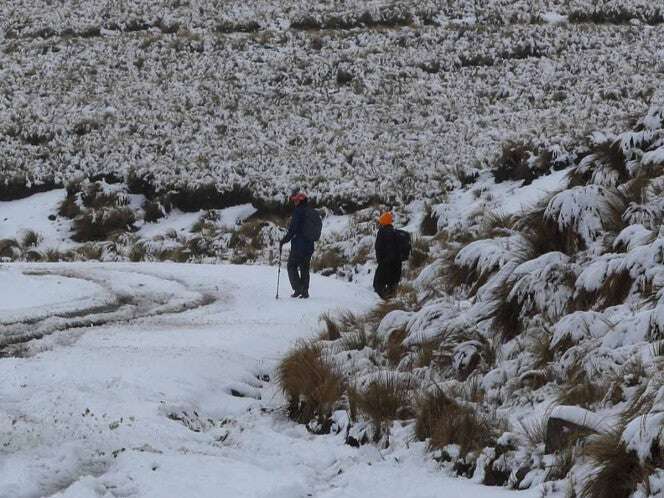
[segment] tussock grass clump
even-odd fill
[[[524,327],[523,319],[521,317],[521,311],[522,307],[517,297],[510,295],[512,287],[507,281],[497,289],[493,306],[491,313],[492,322],[492,326],[503,342],[507,342],[521,334]]]
[[[366,315],[355,314],[349,311],[346,311],[333,318],[329,315],[324,315],[322,319],[326,326],[326,331],[323,333],[329,337],[334,337],[338,334],[336,346],[337,350],[344,351],[360,351],[367,347],[373,348],[377,347],[377,339],[374,330]]]
[[[340,326],[330,314],[331,313],[324,313],[320,316],[319,321],[325,325],[325,329],[322,333],[320,337],[324,340],[333,341],[337,340],[341,338]]]
[[[59,262],[63,261],[67,259],[66,255],[63,254],[59,251],[53,248],[49,248],[44,251],[44,257],[45,261],[50,262]]]
[[[404,339],[407,337],[407,330],[403,329],[398,329],[391,332],[388,338],[385,348],[385,354],[391,366],[396,367],[399,363],[406,353],[406,349],[403,344]]]
[[[645,202],[647,198],[648,191],[653,179],[648,173],[640,173],[631,180],[620,186],[620,191],[626,201],[632,202],[638,204]]]
[[[514,225],[514,219],[512,215],[492,212],[485,212],[480,224],[479,238],[491,238],[509,235]]]
[[[437,424],[439,419],[447,416],[447,413],[456,409],[456,403],[440,389],[435,390],[420,398],[417,404],[417,414],[415,427],[414,429],[416,438],[421,441],[424,441],[433,435],[435,425]]]
[[[34,249],[29,249],[24,253],[23,257],[26,261],[31,262],[40,262],[45,260],[46,258],[45,254],[41,251]]]
[[[567,369],[565,383],[561,386],[557,395],[557,402],[562,405],[568,405],[579,406],[588,409],[604,400],[608,390],[606,385],[600,384],[591,380],[581,361],[576,362]]]
[[[552,196],[546,199],[536,208],[520,217],[515,224],[515,228],[520,231],[524,239],[524,246],[520,249],[524,260],[534,258],[550,252],[554,252],[573,253],[576,249],[578,242],[576,238],[568,240],[562,236],[556,224],[553,220],[549,219],[544,216],[548,202]]]
[[[323,252],[315,254],[313,258],[312,257],[311,267],[313,271],[318,272],[325,270],[329,270],[336,271],[338,268],[343,267],[346,262],[340,250],[336,248],[331,248]]]
[[[415,356],[413,366],[415,368],[423,368],[430,367],[435,361],[437,357],[438,348],[440,344],[440,340],[430,340],[419,344]]]
[[[605,308],[621,304],[623,304],[628,297],[633,284],[633,280],[628,269],[623,270],[609,275],[604,282],[599,292],[599,302],[601,303],[601,307]]]
[[[58,215],[71,219],[73,219],[81,213],[81,209],[77,202],[75,194],[70,195],[69,192],[64,200],[59,204],[58,209]]]
[[[157,259],[163,262],[167,261],[171,261],[179,263],[185,263],[189,261],[191,256],[188,250],[185,247],[182,246],[171,249],[167,249],[160,251],[157,255]]]
[[[531,173],[528,164],[529,159],[532,155],[531,148],[528,144],[509,142],[503,146],[500,157],[498,158],[497,163],[493,170],[493,175],[497,182],[509,180],[524,180],[531,177]]]
[[[146,261],[148,254],[148,248],[146,244],[141,242],[137,242],[132,245],[129,250],[127,254],[128,259],[132,262],[137,262]]]
[[[431,450],[442,449],[451,444],[455,444],[460,447],[461,457],[471,452],[480,450],[495,443],[496,439],[504,429],[504,422],[496,417],[490,418],[477,410],[460,404],[449,397],[440,389],[436,390],[426,395],[418,404],[415,431],[416,437],[421,440],[429,439],[429,446]]]
[[[435,236],[438,231],[438,215],[428,205],[424,216],[420,225],[420,231],[422,235],[427,236]]]
[[[555,453],[555,459],[552,465],[547,469],[546,478],[547,481],[556,481],[564,479],[568,476],[576,462],[578,450],[578,446],[568,446]]]
[[[622,148],[621,141],[617,140],[615,141],[606,141],[599,143],[594,147],[593,156],[595,161],[609,169],[616,178],[617,183],[623,183],[629,179],[629,172],[627,168],[627,161]]]
[[[417,270],[421,268],[430,261],[430,244],[428,240],[422,237],[417,237],[413,239],[411,254],[409,260],[409,266],[411,270]]]
[[[626,444],[621,438],[622,431],[616,430],[609,433],[593,437],[584,448],[584,454],[594,466],[594,470],[587,479],[582,488],[582,496],[588,498],[629,498],[640,484],[649,489],[648,477],[651,472],[647,467],[642,465],[637,455],[632,451],[628,450]]]
[[[144,213],[144,221],[148,223],[152,223],[156,222],[166,216],[166,210],[159,201],[146,199],[142,206]]]
[[[33,248],[37,246],[42,242],[43,238],[39,233],[33,230],[27,230],[22,234],[20,243],[23,248]]]
[[[103,247],[99,244],[91,243],[87,243],[75,249],[75,255],[74,257],[78,260],[86,261],[91,260],[101,261],[103,256],[104,251]]]
[[[128,198],[124,195],[114,192],[108,192],[103,189],[103,185],[99,182],[90,183],[82,188],[80,195],[83,206],[89,209],[94,209],[109,208],[127,206],[128,204]]]
[[[238,229],[233,232],[227,246],[236,251],[233,261],[235,263],[245,263],[246,261],[255,260],[256,256],[263,247],[263,229],[267,224],[265,221],[254,219],[243,222]],[[209,226],[214,218],[212,212],[202,223],[201,229],[204,233],[207,225],[208,234],[210,231]]]
[[[452,295],[464,286],[467,278],[467,273],[463,268],[455,264],[456,257],[463,247],[461,244],[451,244],[441,258],[440,273],[440,281],[444,291]]]
[[[554,361],[556,352],[552,344],[552,339],[553,335],[549,328],[543,327],[535,337],[528,343],[528,350],[531,354],[533,359],[533,367],[537,369],[543,369],[550,365]]]
[[[503,147],[500,155],[497,159],[492,172],[497,183],[510,180],[518,181],[522,180],[524,185],[527,185],[537,178],[549,172],[553,166],[553,155],[548,151],[544,151],[540,152],[537,147],[531,144],[515,142],[507,142]]]
[[[358,248],[349,261],[352,266],[358,266],[363,265],[368,262],[372,250],[371,246],[367,245],[364,245]]]
[[[387,429],[388,423],[394,420],[404,420],[414,417],[413,400],[413,391],[417,385],[413,378],[393,373],[386,373],[374,379],[363,389],[351,389],[350,399],[354,412],[364,415],[370,420],[374,428],[374,438],[377,442]]]
[[[581,310],[593,309],[596,310],[601,310],[624,303],[630,294],[634,281],[628,269],[625,269],[609,274],[605,279],[599,289],[591,292],[583,289],[577,289],[574,299],[576,309]]]
[[[291,419],[301,423],[307,423],[315,418],[319,423],[324,424],[330,416],[335,406],[345,392],[345,382],[343,376],[336,366],[325,356],[320,345],[309,342],[301,342],[294,347],[281,362],[278,367],[278,379],[282,389],[288,400],[288,414]]]
[[[19,255],[20,255],[20,246],[18,242],[14,239],[2,239],[0,242],[0,258],[6,258],[13,259]]]
[[[352,330],[343,334],[339,343],[339,348],[343,351],[361,351],[367,347],[372,346],[374,341],[371,340],[371,337],[364,328]]]
[[[133,230],[133,226],[135,222],[135,216],[132,210],[127,207],[106,208],[93,209],[89,210],[78,216],[74,219],[73,226],[74,233],[72,239],[78,242],[99,241],[106,240],[114,234],[120,232]]]

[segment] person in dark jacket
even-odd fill
[[[280,252],[284,244],[291,242],[291,248],[287,266],[288,274],[291,286],[294,292],[291,297],[295,298],[299,297],[305,299],[309,297],[310,270],[310,263],[314,250],[314,241],[306,239],[303,235],[306,212],[308,201],[307,196],[303,193],[297,193],[290,197],[295,206],[287,233],[280,243]]]
[[[379,229],[377,235],[375,246],[376,257],[378,265],[375,273],[373,285],[374,289],[379,296],[384,299],[388,299],[393,296],[401,278],[402,268],[402,263],[399,251],[399,246],[396,232],[393,226],[394,217],[391,212],[385,212],[378,219]]]

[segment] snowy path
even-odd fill
[[[337,436],[311,436],[304,428],[288,421],[282,411],[283,401],[274,382],[267,381],[278,358],[296,339],[315,333],[320,312],[333,308],[366,309],[375,299],[367,289],[333,280],[313,277],[311,301],[274,300],[274,268],[256,267],[136,264],[7,265],[0,272],[4,284],[0,291],[0,341],[12,337],[15,344],[33,336],[41,339],[21,345],[21,357],[0,358],[0,498],[58,497],[62,498],[137,497],[155,498],[214,497],[242,498],[461,497],[537,496],[536,492],[518,494],[504,490],[479,487],[462,480],[446,478],[423,453],[420,445],[380,452],[373,447],[350,448]],[[28,325],[16,323],[31,317]]]

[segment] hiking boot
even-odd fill
[[[291,296],[292,298],[296,298],[301,297],[301,293],[299,291],[295,291]]]
[[[309,298],[309,294],[308,291],[305,291],[299,295],[299,298],[303,299],[307,299]]]

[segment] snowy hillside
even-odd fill
[[[329,208],[349,210],[377,201],[399,205],[414,199],[436,199],[460,176],[463,180],[492,161],[508,140],[517,140],[542,153],[552,154],[562,166],[584,150],[584,137],[592,130],[617,131],[659,99],[662,103],[663,9],[652,1],[541,1],[363,2],[229,1],[152,1],[109,3],[96,0],[53,2],[17,0],[0,4],[0,41],[2,45],[0,135],[3,145],[1,199],[9,199],[83,177],[102,175],[129,182],[130,191],[155,196],[185,189],[198,195],[178,195],[173,201],[180,209],[220,208],[249,201],[269,207],[282,202],[292,186],[301,186]]]
[[[0,7],[0,498],[195,497],[229,496],[271,498],[442,497],[654,498],[664,496],[664,9],[651,0],[459,0],[439,1],[149,0],[138,2],[14,0]],[[314,276],[310,301],[274,300],[279,243],[289,219],[287,197],[296,186],[306,191],[323,216],[323,232],[312,261]],[[388,208],[394,210],[398,226],[412,233],[413,250],[396,297],[380,303],[369,290],[375,269],[375,217]]]
[[[416,440],[426,441],[433,457],[453,472],[481,483],[526,489],[541,485],[545,496],[636,497],[662,496],[664,492],[662,340],[664,271],[664,110],[652,109],[632,130],[616,135],[595,134],[588,154],[566,170],[537,178],[529,185],[511,181],[496,183],[490,175],[482,175],[473,186],[455,191],[434,210],[439,214],[439,233],[430,240],[429,256],[433,261],[393,299],[364,315],[349,313],[327,316],[319,341],[295,347],[280,365],[283,388],[291,399],[289,414],[316,432],[334,431],[335,410],[346,409],[354,422],[346,437],[349,444],[392,447],[394,431],[409,425]],[[301,382],[313,370],[320,372],[320,382]],[[506,171],[515,177],[523,173],[523,164]],[[502,167],[493,176],[505,174]]]

